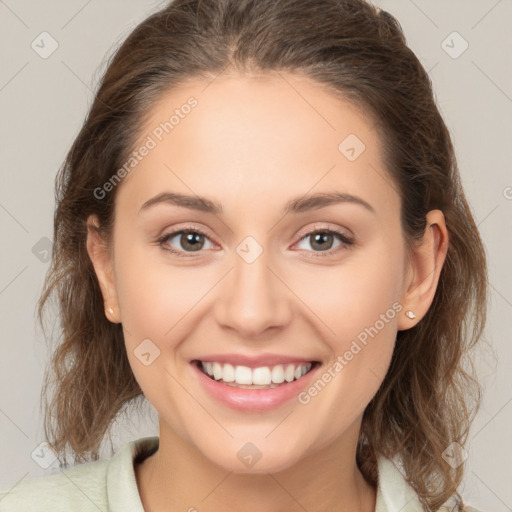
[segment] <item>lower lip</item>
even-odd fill
[[[264,411],[276,408],[289,400],[296,397],[308,386],[311,379],[318,369],[320,365],[317,363],[308,373],[297,380],[279,386],[275,388],[263,389],[257,389],[239,388],[227,385],[219,381],[214,380],[201,371],[198,366],[197,360],[190,363],[198,377],[201,384],[212,397],[222,403],[234,409],[245,411]]]

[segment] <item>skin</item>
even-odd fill
[[[381,160],[380,144],[373,122],[350,102],[336,98],[310,79],[285,74],[258,76],[229,75],[210,82],[195,80],[165,95],[153,110],[142,139],[193,95],[199,103],[125,178],[117,190],[113,244],[110,252],[92,228],[86,242],[103,294],[109,321],[122,322],[130,365],[147,399],[159,412],[160,450],[135,467],[138,486],[145,511],[196,509],[202,511],[234,510],[259,511],[374,511],[377,490],[366,482],[356,464],[356,449],[363,412],[384,379],[393,352],[397,331],[414,326],[426,313],[433,300],[449,241],[442,211],[429,211],[424,238],[408,259],[400,222],[400,196]],[[396,302],[403,308],[306,406],[294,399],[273,410],[261,413],[235,411],[215,401],[202,389],[188,362],[208,353],[279,353],[320,361],[327,370],[365,327],[372,326]],[[372,205],[374,213],[354,203],[343,203],[282,217],[281,210],[288,200],[308,193],[340,191],[359,196]],[[204,196],[223,205],[220,216],[163,203],[138,214],[143,202],[164,191]],[[192,251],[179,234],[165,243],[191,258],[169,254],[157,241],[159,236],[195,226],[207,232],[201,251]],[[323,247],[338,251],[325,257],[312,236],[301,239],[307,232],[334,228],[355,239],[354,246],[346,246],[335,237]],[[355,134],[367,147],[355,161],[349,161],[337,148],[348,134]],[[263,253],[250,265],[236,253],[237,246],[250,235],[263,247]],[[162,353],[147,367],[134,356],[134,349],[148,337]],[[263,457],[251,468],[243,466],[236,454],[248,441],[256,445]],[[405,310],[415,311],[416,319],[406,318]],[[90,228],[98,221],[93,215],[88,220]]]

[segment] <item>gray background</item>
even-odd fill
[[[164,3],[160,1],[112,0],[78,0],[56,1],[0,0],[0,137],[1,143],[0,192],[1,260],[0,271],[1,352],[0,363],[0,486],[7,486],[23,478],[55,472],[55,462],[47,469],[40,467],[51,463],[49,452],[44,448],[39,398],[44,366],[48,358],[48,350],[35,320],[35,310],[47,266],[46,255],[51,243],[54,202],[53,179],[82,123],[106,60],[114,45],[123,40],[139,21]],[[512,366],[512,280],[509,265],[512,260],[512,76],[510,55],[512,51],[512,0],[381,0],[373,2],[398,17],[409,43],[431,75],[441,112],[453,136],[463,182],[488,252],[491,299],[485,338],[494,345],[498,362],[489,357],[476,359],[485,390],[482,407],[474,422],[469,436],[467,472],[461,491],[468,502],[484,511],[512,511],[512,380],[509,373]],[[131,421],[120,421],[114,428],[114,450],[135,437],[157,434],[156,415],[149,406],[140,419],[133,415]],[[45,60],[30,46],[39,42],[45,30],[58,42],[58,49]],[[464,47],[464,39],[469,46],[461,55],[457,55]],[[45,50],[50,48],[50,39],[45,39]]]

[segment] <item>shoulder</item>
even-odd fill
[[[0,489],[0,512],[7,512],[52,511],[54,512],[74,510],[86,511],[91,510],[106,510],[106,472],[109,460],[102,460],[78,465],[47,476],[23,479],[9,488]]]
[[[136,440],[128,443],[110,459],[101,460],[80,464],[51,475],[24,479],[7,488],[0,489],[0,512],[67,512],[71,510],[83,512],[109,511],[113,503],[121,509],[143,511],[138,492],[134,468],[134,460],[149,454],[158,448],[158,437],[150,437]]]

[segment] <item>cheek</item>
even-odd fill
[[[157,339],[162,338],[198,299],[198,293],[202,287],[194,278],[194,271],[190,268],[182,267],[166,262],[165,255],[162,250],[157,247],[129,247],[119,239],[118,246],[118,252],[124,256],[116,258],[116,290],[118,294],[119,305],[123,318],[123,323],[129,334]]]
[[[293,289],[311,311],[318,315],[316,322],[324,324],[322,331],[326,333],[330,339],[334,338],[340,344],[336,348],[343,351],[347,339],[353,339],[360,333],[380,320],[381,315],[385,315],[385,325],[377,324],[387,333],[396,328],[397,311],[400,307],[399,303],[403,268],[403,257],[389,245],[378,241],[370,247],[348,254],[339,265],[311,267],[297,276],[292,274],[293,269],[289,270],[285,279],[293,285]]]
[[[321,271],[306,273],[296,283],[297,296],[306,297],[307,307],[317,315],[315,323],[321,331],[330,355],[320,382],[304,396],[304,403],[321,393],[322,398],[318,403],[329,409],[329,415],[345,422],[348,411],[355,415],[362,412],[377,391],[387,371],[393,353],[397,330],[397,320],[403,309],[400,299],[401,281],[404,260],[400,252],[394,250],[392,244],[377,242],[347,259],[342,265],[325,268]],[[346,405],[340,408],[342,401]]]

